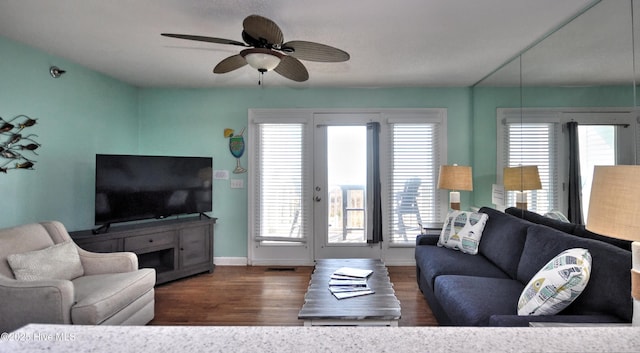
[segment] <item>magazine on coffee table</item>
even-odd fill
[[[361,286],[367,286],[367,282],[366,279],[358,279],[352,278],[350,279],[330,279],[329,284],[329,286],[348,286],[352,287]]]
[[[367,290],[363,290],[348,292],[332,292],[333,295],[338,299],[342,299],[355,297],[372,294],[376,293],[373,290],[369,289]]]
[[[342,299],[356,297],[375,293],[368,285],[367,278],[372,274],[372,270],[347,267],[342,267],[332,273],[329,282],[329,289],[334,296],[338,299]]]
[[[354,268],[346,267],[342,267],[335,271],[333,274],[337,276],[341,276],[357,278],[366,278],[370,276],[373,272],[373,270],[363,269]]]

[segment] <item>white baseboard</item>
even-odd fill
[[[283,259],[278,260],[268,259],[269,260],[254,261],[251,266],[314,266],[315,264],[312,260],[312,262],[301,260],[281,260]]]
[[[214,263],[215,265],[226,266],[247,266],[249,260],[245,257],[214,257]]]
[[[244,257],[214,257],[214,264],[221,266],[248,266],[248,258]],[[269,261],[260,261],[253,263],[253,266],[313,266],[315,263],[309,263],[297,261],[288,261],[284,260],[275,261],[271,260]],[[385,260],[385,265],[390,266],[415,266],[415,259],[407,260],[393,260]]]
[[[416,265],[415,260],[385,260],[384,262],[386,266],[414,266]]]

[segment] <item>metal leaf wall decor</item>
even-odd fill
[[[30,154],[38,155],[36,151],[41,145],[34,140],[35,134],[24,134],[23,130],[36,124],[37,120],[25,115],[19,115],[9,120],[5,120],[0,117],[0,172],[6,173],[11,169],[28,169],[33,170],[35,161],[23,155],[26,151]]]

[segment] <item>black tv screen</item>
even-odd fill
[[[145,156],[139,155],[119,155],[97,154],[96,159],[95,198],[95,225],[108,225],[113,223],[155,218],[163,218],[174,215],[188,214],[208,212],[212,210],[212,158],[208,157]]]

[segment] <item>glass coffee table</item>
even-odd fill
[[[298,318],[304,321],[304,326],[398,326],[398,322],[401,317],[400,303],[396,297],[393,285],[389,278],[387,268],[381,260],[369,259],[319,259],[316,263],[309,285],[302,308],[299,313]],[[367,284],[375,293],[351,298],[337,299],[329,290],[329,281],[332,274],[338,269],[344,267],[373,270],[373,273],[367,278]]]

